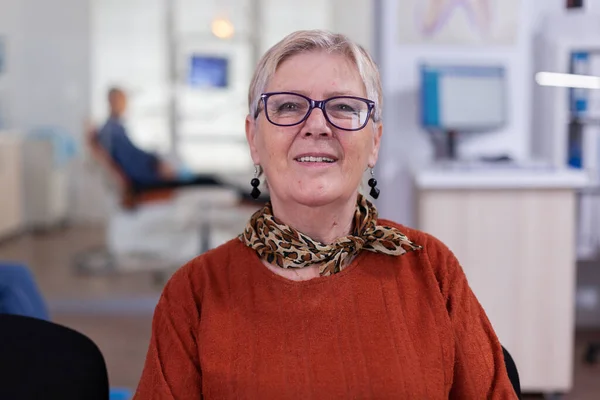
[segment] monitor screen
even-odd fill
[[[494,129],[502,127],[506,122],[506,96],[505,71],[503,67],[493,66],[458,66],[436,65],[422,65],[421,70],[421,103],[422,123],[425,128],[432,129],[464,131],[481,131]]]
[[[223,57],[194,54],[192,55],[190,60],[189,83],[193,88],[226,88],[228,85],[228,72],[229,63],[227,58]]]

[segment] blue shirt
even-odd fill
[[[163,179],[159,176],[158,169],[158,158],[154,155],[136,147],[130,140],[122,123],[117,118],[110,118],[100,130],[98,134],[98,141],[105,149],[111,157],[120,167],[128,178],[135,183],[142,184],[151,184],[161,182]]]

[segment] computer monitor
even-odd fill
[[[485,132],[496,130],[504,126],[507,120],[505,70],[503,66],[479,66],[422,64],[421,69],[421,123],[426,130],[446,133],[448,142],[447,156],[453,159],[456,155],[455,144],[457,135],[462,133]]]
[[[476,132],[493,130],[502,127],[506,122],[506,95],[505,72],[503,67],[493,66],[453,66],[423,65],[421,69],[422,85],[421,89],[422,103],[422,123],[424,127],[430,129],[453,130],[464,132]]]
[[[188,78],[190,86],[194,88],[206,89],[207,88],[227,88],[229,81],[229,59],[222,57],[209,55],[193,54],[190,59],[189,74]]]

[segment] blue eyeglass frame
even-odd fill
[[[314,100],[301,94],[292,92],[269,92],[261,94],[260,99],[263,104],[263,111],[265,111],[265,116],[270,123],[277,126],[288,127],[298,125],[306,121],[314,109],[317,108],[321,109],[327,122],[338,129],[348,131],[357,131],[364,128],[373,115],[373,111],[375,107],[375,102],[369,99],[353,96],[336,96],[323,100]],[[274,95],[279,95],[284,94],[300,96],[308,101],[310,105],[306,114],[299,122],[291,124],[279,124],[272,121],[266,111],[267,107],[267,102],[270,97]],[[367,116],[364,123],[360,127],[351,129],[340,127],[330,120],[325,109],[326,104],[331,100],[340,99],[353,99],[362,101],[366,103],[368,107]],[[256,119],[262,110],[258,106],[254,118]]]

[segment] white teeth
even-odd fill
[[[298,158],[298,161],[303,162],[324,162],[331,163],[335,162],[335,160],[327,157],[317,157],[309,156],[307,157],[302,157]]]

